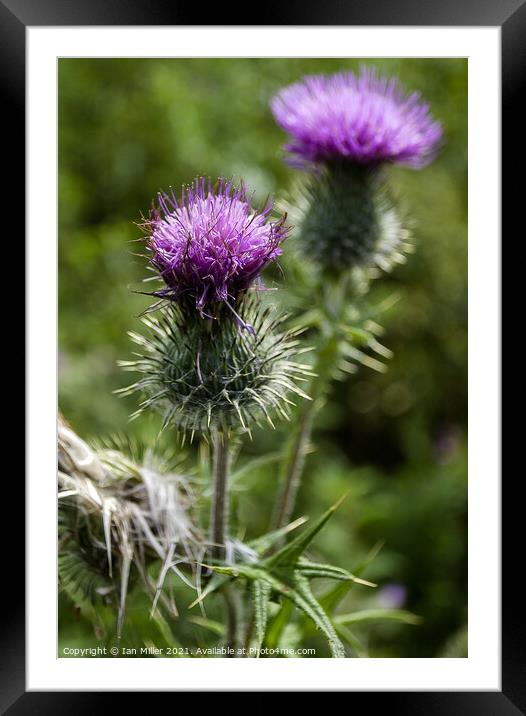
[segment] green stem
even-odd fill
[[[229,458],[229,442],[228,435],[224,432],[217,431],[213,436],[213,495],[210,524],[210,540],[212,544],[212,549],[211,553],[213,560],[221,561],[225,559],[226,553],[226,544],[229,526],[229,491],[228,480]],[[226,622],[226,645],[232,649],[236,650],[238,645],[238,634],[240,627],[240,606],[238,596],[231,584],[226,584],[221,590],[225,602]],[[238,653],[235,652],[228,657],[236,657]]]
[[[213,437],[213,495],[210,526],[210,540],[212,544],[212,559],[222,560],[225,556],[225,546],[227,534],[229,510],[228,487],[228,437],[226,433],[217,431]]]
[[[228,647],[234,650],[234,653],[226,655],[229,658],[237,658],[238,636],[238,632],[240,627],[239,620],[239,613],[237,595],[233,592],[232,585],[228,584],[222,588],[222,592],[225,603],[226,613],[226,643]]]
[[[246,625],[246,630],[244,638],[243,645],[245,648],[247,657],[249,656],[249,652],[248,652],[254,629],[255,625],[255,616],[252,610]]]
[[[284,468],[284,476],[280,494],[277,501],[273,519],[273,529],[278,529],[288,524],[293,512],[300,483],[307,447],[311,436],[313,419],[316,406],[314,400],[304,405],[287,456]]]
[[[272,528],[279,529],[289,523],[293,514],[303,471],[307,449],[311,438],[314,418],[321,404],[321,400],[327,388],[333,363],[337,349],[337,341],[331,337],[325,341],[319,352],[314,371],[317,375],[311,383],[309,393],[311,400],[303,403],[299,417],[294,430],[282,472],[282,485],[275,507]]]
[[[312,400],[303,404],[292,437],[285,461],[283,465],[281,487],[273,514],[272,529],[280,529],[289,523],[294,511],[298,491],[300,486],[307,448],[310,441],[315,415],[321,404],[323,396],[329,385],[335,361],[338,355],[337,323],[341,320],[351,281],[350,273],[344,273],[336,287],[336,295],[329,296],[324,290],[323,302],[325,307],[326,323],[326,331],[319,349],[314,371],[317,375],[312,381],[308,392]]]

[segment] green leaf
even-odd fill
[[[354,651],[355,651],[357,656],[361,658],[367,658],[369,655],[367,650],[361,642],[347,627],[333,623],[336,631],[342,640],[349,644]]]
[[[316,625],[325,635],[329,644],[333,658],[345,658],[345,649],[337,634],[335,629],[331,621],[316,600],[310,589],[307,578],[296,572],[294,581],[296,589],[294,589],[289,597],[296,605],[299,608],[307,614]]]
[[[384,545],[384,541],[378,541],[373,547],[363,560],[355,567],[354,572],[357,576],[361,575],[364,570],[376,557]]]
[[[167,620],[163,614],[159,606],[151,617],[151,619],[156,625],[161,635],[170,647],[178,647],[182,646],[176,638]],[[172,652],[172,656],[177,657],[181,656],[179,649],[175,648]]]
[[[319,308],[315,308],[305,312],[300,315],[299,321],[300,325],[306,327],[318,327],[322,323],[323,319],[323,313]]]
[[[267,533],[249,542],[248,545],[259,554],[262,554],[275,544],[279,542],[283,536],[287,535],[287,534],[305,523],[309,519],[305,517],[301,517],[283,527]]]
[[[234,471],[232,473],[230,477],[231,483],[235,483],[246,476],[250,476],[250,473],[262,467],[268,466],[277,463],[281,459],[282,455],[281,451],[278,451],[250,460]]]
[[[354,583],[351,581],[347,581],[338,583],[322,596],[319,600],[321,606],[328,614],[332,614],[332,613],[336,607],[346,595],[352,587]]]
[[[301,555],[312,541],[316,535],[323,527],[343,501],[347,495],[345,495],[326,511],[319,519],[309,526],[298,536],[273,555],[263,562],[267,567],[271,567],[279,565],[295,565]]]
[[[229,577],[224,574],[215,574],[210,580],[206,587],[200,594],[188,607],[188,610],[192,608],[203,601],[208,595],[216,591],[229,581]]]
[[[331,589],[319,600],[321,605],[327,613],[332,614],[336,607],[346,595],[354,585],[354,582],[350,581],[344,583],[340,583],[336,585]],[[384,543],[381,541],[376,543],[364,559],[354,568],[353,573],[356,576],[360,576],[366,568],[376,557],[382,548]]]
[[[287,572],[283,569],[277,574],[271,571],[264,565],[260,566],[240,564],[235,566],[209,565],[211,569],[221,574],[255,580],[261,580],[267,583],[273,589],[291,601],[312,620],[328,639],[333,657],[342,659],[345,655],[344,649],[329,618],[318,603],[310,590],[307,579],[297,570],[291,570]]]
[[[223,636],[225,633],[225,628],[223,624],[219,622],[203,617],[196,616],[191,618],[188,620],[192,623],[202,627],[219,636]]]
[[[263,568],[256,563],[251,564],[245,563],[240,563],[233,565],[220,564],[208,565],[202,565],[205,567],[215,572],[219,575],[237,578],[240,577],[252,580],[262,578],[261,576],[264,572]]]
[[[294,606],[293,602],[288,599],[284,599],[280,609],[268,628],[265,643],[271,649],[275,648],[279,645],[281,637],[285,628],[289,622]]]
[[[223,564],[203,565],[225,579],[232,578],[241,578],[251,581],[258,646],[260,647],[264,640],[268,617],[268,602],[272,591],[282,595],[304,613],[327,638],[333,657],[340,658],[345,657],[345,651],[342,643],[330,618],[311,592],[308,580],[312,578],[324,578],[335,579],[346,584],[355,582],[374,587],[374,584],[358,577],[347,570],[327,564],[311,562],[304,558],[302,554],[344,499],[342,498],[311,525],[298,536],[273,555],[259,562],[243,563],[232,565]],[[270,533],[251,543],[252,548],[263,549],[282,537],[283,533],[297,526],[297,522],[283,529]],[[282,608],[279,619],[273,623],[271,640],[278,641],[286,623],[287,614]],[[194,604],[203,599],[212,589],[210,585]]]
[[[323,578],[334,579],[339,581],[352,582],[375,588],[376,584],[360,578],[344,569],[327,564],[314,563],[306,560],[300,560],[297,567],[301,574],[310,578]]]
[[[271,586],[268,582],[261,580],[254,580],[252,584],[252,594],[254,606],[254,615],[256,630],[258,654],[264,640],[265,636],[268,617],[268,604],[271,590]]]
[[[369,609],[346,614],[338,615],[333,618],[334,623],[340,625],[344,625],[360,623],[367,623],[386,620],[391,621],[395,621],[415,625],[419,624],[423,621],[422,618],[408,611],[393,609]]]

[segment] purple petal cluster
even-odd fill
[[[179,200],[174,194],[158,194],[158,204],[145,226],[148,233],[147,246],[151,254],[150,262],[165,282],[166,288],[157,291],[155,295],[173,300],[191,299],[203,316],[205,309],[215,303],[224,302],[230,307],[240,293],[246,290],[268,263],[276,259],[281,252],[280,245],[289,231],[284,216],[276,221],[269,220],[274,205],[269,201],[261,211],[254,210],[248,198],[246,188],[242,182],[237,186],[220,178],[214,187],[201,176],[193,184],[183,189]]]
[[[419,168],[431,161],[442,138],[441,124],[430,115],[428,105],[422,101],[418,93],[406,94],[394,77],[390,79],[379,77],[374,69],[363,68],[358,76],[349,71],[330,76],[322,75],[304,77],[302,81],[284,88],[272,100],[271,107],[277,123],[292,137],[285,149],[292,154],[291,163],[301,166],[308,164],[342,159],[365,165],[394,162]]]

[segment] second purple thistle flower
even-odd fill
[[[366,165],[384,162],[395,162],[419,168],[431,161],[441,141],[442,131],[440,123],[431,116],[428,105],[422,101],[418,93],[406,94],[395,78],[390,79],[379,77],[374,69],[363,68],[358,76],[351,72],[343,72],[328,76],[310,76],[281,90],[274,98],[271,105],[276,121],[291,137],[291,141],[283,147],[291,154],[291,162],[299,165],[343,159]]]
[[[148,221],[143,225],[148,234],[147,243],[151,264],[165,282],[166,287],[154,292],[156,296],[180,302],[192,302],[203,317],[215,316],[217,304],[225,304],[232,310],[237,299],[259,276],[262,270],[281,253],[280,245],[289,232],[284,216],[272,222],[271,217],[273,205],[270,200],[259,212],[252,207],[243,182],[236,186],[233,182],[220,179],[214,187],[202,177],[198,177],[192,185],[182,189],[181,198],[163,193],[158,194],[158,206],[154,208]]]

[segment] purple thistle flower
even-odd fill
[[[237,186],[220,178],[214,187],[202,177],[198,177],[193,184],[183,189],[179,201],[174,194],[158,193],[158,206],[153,209],[150,218],[144,225],[148,233],[147,247],[151,255],[150,262],[166,284],[166,288],[156,291],[154,295],[171,300],[194,302],[201,315],[211,317],[204,309],[213,310],[213,304],[224,303],[235,313],[233,306],[238,296],[248,288],[268,263],[276,259],[281,252],[280,245],[290,229],[284,225],[285,216],[274,222],[269,219],[274,204],[269,200],[261,211],[256,211],[250,204],[243,181]]]
[[[442,137],[442,127],[430,114],[428,105],[421,101],[419,93],[406,94],[394,77],[390,79],[379,77],[375,70],[362,67],[359,76],[349,72],[338,73],[331,76],[318,75],[305,77],[302,81],[282,89],[272,100],[271,107],[277,123],[293,138],[284,148],[293,155],[290,162],[297,166],[341,159],[365,165],[393,162],[421,168],[432,160]]]

